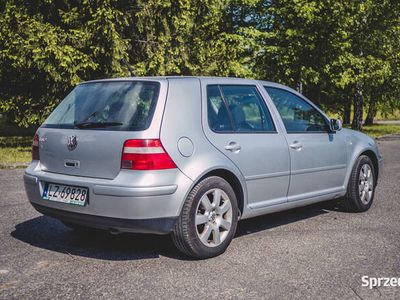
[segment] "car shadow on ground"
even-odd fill
[[[62,253],[73,256],[79,256],[112,261],[147,259],[156,258],[163,256],[181,260],[189,260],[191,259],[179,253],[174,246],[170,237],[166,236],[145,234],[131,234],[126,233],[117,235],[113,235],[107,232],[98,230],[75,231],[70,229],[57,220],[46,216],[41,216],[23,222],[15,226],[15,230],[11,234],[12,237],[36,247]],[[241,236],[266,230],[287,224],[310,218],[327,213],[331,210],[338,210],[333,202],[324,202],[309,206],[257,217],[239,222],[235,239]]]
[[[338,201],[334,200],[330,200],[303,207],[291,209],[286,211],[279,212],[248,219],[243,220],[239,222],[236,234],[236,238],[241,236],[259,232],[291,223],[297,222],[298,221],[315,217],[319,215],[329,213],[329,211],[339,211],[343,212],[342,208],[338,205]]]

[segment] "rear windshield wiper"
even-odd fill
[[[80,122],[78,123],[74,123],[74,126],[80,129],[91,128],[103,128],[115,126],[119,126],[123,125],[123,123],[117,122]]]

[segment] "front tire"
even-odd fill
[[[228,182],[221,178],[216,176],[212,176],[204,179],[195,186],[189,194],[185,202],[180,216],[175,226],[172,234],[172,238],[175,245],[180,251],[191,257],[202,259],[218,256],[226,250],[233,238],[236,231],[238,219],[238,209],[236,196],[232,188]]]
[[[342,204],[346,211],[353,212],[363,212],[368,210],[372,205],[374,196],[376,183],[374,166],[370,158],[365,155],[361,155],[357,160],[353,168],[349,179],[346,196],[343,200]]]

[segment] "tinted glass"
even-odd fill
[[[250,132],[274,132],[275,130],[272,119],[260,95],[255,86],[231,85],[222,85],[220,86],[208,86],[208,115],[210,127],[215,131],[233,131]]]
[[[325,119],[321,113],[317,111],[314,107],[299,97],[292,93],[279,88],[265,87],[272,100],[281,116],[287,132],[289,133],[310,132],[327,132],[327,124]]]
[[[159,92],[159,83],[137,82],[100,82],[98,83],[92,83],[82,84],[76,87],[58,106],[47,119],[43,125],[44,127],[59,128],[74,128],[76,124],[83,122],[104,123],[116,123],[112,126],[106,127],[100,129],[107,130],[130,130],[137,131],[147,129],[150,124]]]
[[[220,132],[227,131],[232,131],[233,129],[231,121],[227,113],[226,107],[222,98],[219,87],[216,84],[211,86],[207,86],[208,111],[208,120],[210,128],[214,131]]]

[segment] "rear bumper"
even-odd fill
[[[192,181],[178,169],[162,170],[158,171],[132,172],[122,170],[118,176],[112,180],[106,179],[83,177],[45,172],[41,170],[39,162],[33,162],[27,169],[24,175],[25,188],[29,201],[41,213],[60,219],[64,221],[107,230],[113,229],[119,231],[151,233],[168,233],[172,228],[180,212],[187,194],[192,186]],[[85,206],[67,204],[42,199],[43,190],[47,182],[74,186],[87,187],[89,191],[88,201]]]
[[[35,203],[31,203],[34,208],[39,212],[43,214],[60,220],[69,223],[105,230],[116,232],[152,233],[157,234],[167,234],[172,231],[178,217],[173,217],[149,219],[123,219],[88,215],[50,208],[45,206],[39,205]]]

